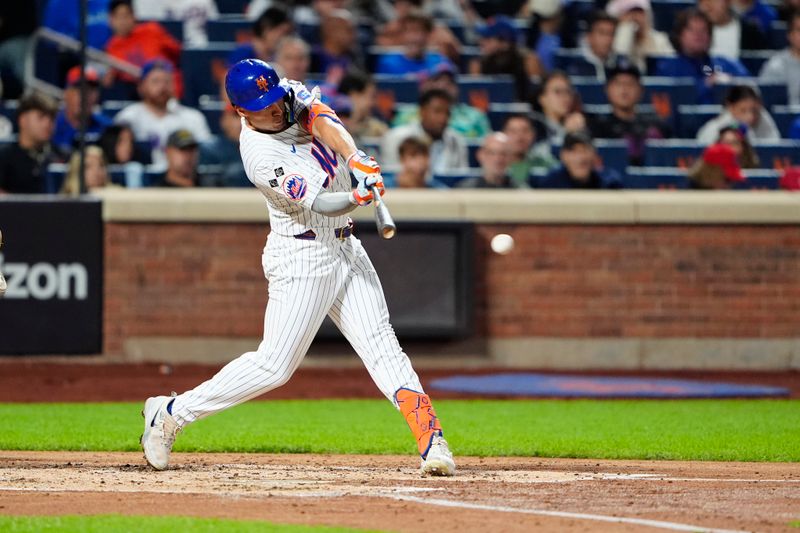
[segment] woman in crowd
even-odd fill
[[[722,113],[702,126],[697,135],[697,140],[703,144],[710,144],[716,140],[722,127],[733,122],[737,122],[746,125],[748,140],[753,141],[773,141],[780,140],[781,135],[773,119],[763,106],[759,94],[755,88],[747,85],[737,85],[729,88],[724,98],[724,109]]]
[[[85,153],[84,170],[84,177],[86,189],[88,192],[108,186],[110,182],[105,159],[102,149],[97,146],[91,145],[86,147]],[[70,196],[77,196],[81,194],[80,179],[80,154],[77,150],[71,157],[69,163],[68,171],[61,189],[61,193]]]
[[[580,100],[573,87],[567,74],[561,71],[554,71],[544,77],[533,103],[534,109],[533,117],[537,125],[537,139],[547,139],[551,144],[560,145],[566,133],[579,131],[586,128],[586,120],[580,109]]]

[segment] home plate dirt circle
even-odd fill
[[[522,458],[460,458],[458,475],[453,478],[422,478],[412,456],[354,456],[231,454],[174,454],[172,468],[160,473],[145,467],[140,453],[46,452],[0,452],[0,514],[92,514],[177,515],[266,520],[281,523],[324,524],[398,531],[532,531],[762,531],[786,531],[790,522],[800,519],[800,464],[610,461]]]

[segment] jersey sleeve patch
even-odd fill
[[[307,190],[307,184],[305,178],[304,178],[298,174],[289,174],[284,180],[282,186],[283,191],[286,196],[291,199],[299,202],[305,197]]]

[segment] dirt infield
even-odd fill
[[[460,458],[460,472],[452,479],[420,478],[410,457],[225,454],[176,454],[172,469],[159,473],[145,468],[140,453],[0,452],[0,514],[31,514],[40,515],[114,513],[136,515],[180,515],[242,519],[259,519],[285,523],[339,525],[397,531],[644,531],[671,530],[785,531],[800,511],[800,464],[646,462],[516,458]]]

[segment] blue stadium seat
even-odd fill
[[[477,160],[476,154],[481,145],[481,140],[477,139],[467,139],[468,159],[468,163],[470,168],[477,168],[480,166]]]
[[[52,163],[48,165],[45,177],[45,188],[44,192],[47,194],[58,194],[60,191],[66,177],[68,170],[68,165],[63,163]]]
[[[688,168],[702,153],[703,147],[693,140],[687,139],[674,139],[670,140],[655,140],[646,142],[645,157],[645,166]],[[783,168],[787,166],[800,164],[800,141],[781,140],[767,143],[757,142],[753,145],[760,160],[762,168]]]
[[[740,61],[753,76],[758,76],[764,63],[765,63],[775,54],[775,50],[744,50],[740,52]]]
[[[788,47],[787,30],[787,23],[781,20],[772,22],[772,26],[770,29],[770,39],[772,46],[776,49],[782,49]]]
[[[703,148],[694,140],[684,139],[674,140],[654,140],[646,142],[645,153],[645,167],[667,167],[688,168],[701,154]]]
[[[720,105],[679,105],[675,120],[676,128],[676,137],[690,139],[694,139],[701,127],[721,113],[724,108]]]
[[[478,168],[471,168],[471,169],[460,171],[455,171],[451,173],[441,174],[436,174],[433,176],[436,180],[449,187],[455,187],[463,180],[472,177],[479,177],[482,171]]]
[[[780,188],[779,184],[782,171],[769,169],[750,169],[742,171],[747,179],[743,182],[735,183],[732,189],[741,190],[776,190]]]
[[[492,129],[495,131],[501,130],[505,122],[509,116],[520,113],[527,114],[531,112],[531,104],[519,102],[517,103],[491,103],[488,112],[488,116]]]
[[[623,187],[626,189],[658,189],[663,190],[686,189],[689,187],[689,181],[686,175],[686,170],[674,167],[629,167],[623,177]]]
[[[770,112],[780,131],[782,137],[788,138],[789,131],[793,123],[800,115],[800,105],[794,106],[773,106]]]
[[[595,139],[594,144],[605,168],[611,168],[624,175],[629,162],[627,142],[621,139]]]
[[[693,81],[687,78],[644,77],[642,80],[644,88],[643,103],[652,104],[658,115],[667,121],[671,118],[680,104],[690,104],[696,102],[696,89]],[[593,78],[581,77],[572,77],[572,83],[584,104],[608,104],[603,82]]]
[[[247,6],[250,2],[250,0],[216,0],[218,11],[222,14],[243,14]]]
[[[696,2],[689,0],[653,0],[651,4],[653,12],[654,25],[656,29],[667,33],[671,31],[675,18],[679,11],[695,6]]]
[[[223,79],[226,68],[226,58],[235,47],[236,43],[209,43],[207,46],[184,48],[181,55],[181,65],[183,70],[185,91],[183,102],[193,107],[197,107],[201,95],[217,95],[219,91],[219,82]]]
[[[460,101],[481,107],[482,102],[487,106],[491,103],[510,103],[515,101],[513,84],[509,76],[473,76],[465,75],[458,78]],[[417,103],[419,95],[419,80],[414,76],[400,76],[376,74],[374,77],[379,91],[384,91],[389,93],[396,103]]]
[[[224,18],[226,19],[212,20],[208,21],[206,26],[208,35],[209,42],[240,42],[248,37],[251,33],[252,21],[242,18]]]

